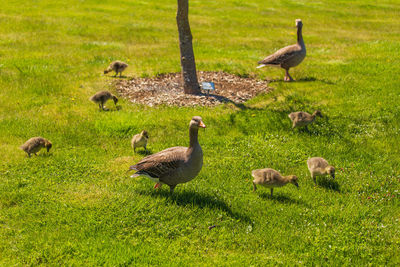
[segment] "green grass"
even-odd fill
[[[142,107],[121,99],[119,112],[99,112],[96,105],[88,101],[89,96],[101,89],[111,89],[112,78],[103,76],[102,71],[111,60],[120,59],[129,62],[128,76],[148,76],[180,70],[178,40],[175,21],[176,1],[94,1],[48,1],[15,1],[3,2],[0,12],[0,215],[0,265],[155,265],[290,265],[399,265],[400,227],[400,170],[400,107],[400,30],[398,23],[399,1],[264,1],[258,0],[190,1],[190,17],[198,70],[223,71],[277,81],[270,84],[275,91],[251,100],[241,109],[228,105],[212,108]],[[146,128],[150,135],[149,148],[153,153],[174,145],[188,145],[188,122],[193,115],[201,115],[208,128],[199,134],[204,153],[204,166],[199,176],[192,182],[178,186],[172,196],[166,187],[155,192],[152,182],[144,178],[132,179],[125,173],[128,167],[142,158],[143,154],[134,155],[130,145],[130,136]],[[282,46],[295,42],[295,18],[301,18],[308,55],[303,63],[291,72],[297,83],[283,83],[283,70],[273,68],[255,69],[256,62]],[[299,177],[299,190],[290,185],[276,190],[272,199],[267,189],[251,192],[251,169],[270,167]],[[323,156],[337,168],[336,180],[320,179],[315,188],[306,166],[306,159],[312,156]],[[325,116],[310,127],[310,133],[291,129],[287,114],[298,109],[311,112],[319,108]],[[40,152],[38,157],[28,158],[18,147],[29,138],[38,134],[53,141],[52,153]]]

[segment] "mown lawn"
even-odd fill
[[[238,266],[259,265],[399,265],[400,229],[400,146],[399,142],[400,120],[400,52],[399,1],[382,1],[296,0],[266,1],[256,0],[190,1],[190,16],[198,70],[227,72],[271,80],[272,93],[261,95],[239,108],[229,105],[210,108],[143,107],[120,99],[121,111],[100,112],[87,98],[100,89],[112,89],[112,78],[101,74],[111,60],[120,59],[131,64],[125,74],[132,78],[180,71],[178,40],[175,18],[176,0],[112,1],[107,0],[25,1],[2,1],[0,12],[0,214],[0,265],[123,265],[234,265]],[[205,161],[200,175],[191,182],[177,187],[173,195],[165,188],[155,192],[152,182],[144,178],[130,179],[126,172],[129,166],[142,158],[144,153],[134,155],[130,145],[130,136],[146,128],[150,135],[149,150],[156,152],[171,146],[188,144],[188,122],[193,115],[201,115],[208,129],[199,133]],[[297,83],[283,83],[283,70],[268,68],[255,70],[256,62],[280,47],[295,43],[295,18],[301,18],[308,55],[303,63],[291,72]],[[299,190],[291,185],[275,190],[273,198],[269,197],[269,190],[261,188],[254,194],[251,190],[251,169],[270,167],[299,177]],[[306,159],[313,156],[323,156],[337,168],[336,179],[322,178],[315,187],[306,167]],[[320,109],[325,116],[310,127],[310,132],[292,129],[287,113],[300,110],[311,112]],[[32,136],[44,136],[54,143],[49,155],[43,151],[29,159],[18,147]]]

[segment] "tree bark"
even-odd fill
[[[177,0],[178,4],[177,14],[176,17],[179,35],[179,40],[181,60],[182,75],[183,79],[184,87],[184,93],[189,94],[201,94],[200,88],[197,77],[196,69],[195,60],[192,43],[192,36],[190,28],[188,16],[189,0]]]

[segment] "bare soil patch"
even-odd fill
[[[119,95],[128,99],[132,102],[151,106],[160,105],[183,106],[214,106],[223,103],[231,102],[237,104],[242,103],[262,93],[268,93],[271,89],[268,85],[268,81],[259,80],[252,78],[246,78],[223,72],[198,72],[199,83],[204,82],[215,82],[215,90],[208,95],[203,91],[201,95],[188,95],[183,93],[182,79],[181,73],[172,73],[160,75],[152,78],[135,78],[128,80],[119,80],[114,84]]]

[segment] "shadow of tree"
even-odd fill
[[[237,220],[247,223],[253,223],[248,216],[232,211],[230,207],[223,201],[214,196],[206,194],[193,191],[189,191],[175,192],[171,194],[169,191],[161,190],[152,190],[150,191],[136,191],[141,195],[147,195],[156,198],[162,198],[175,204],[179,206],[192,206],[194,205],[200,208],[212,208],[218,209],[225,212],[231,217]]]

